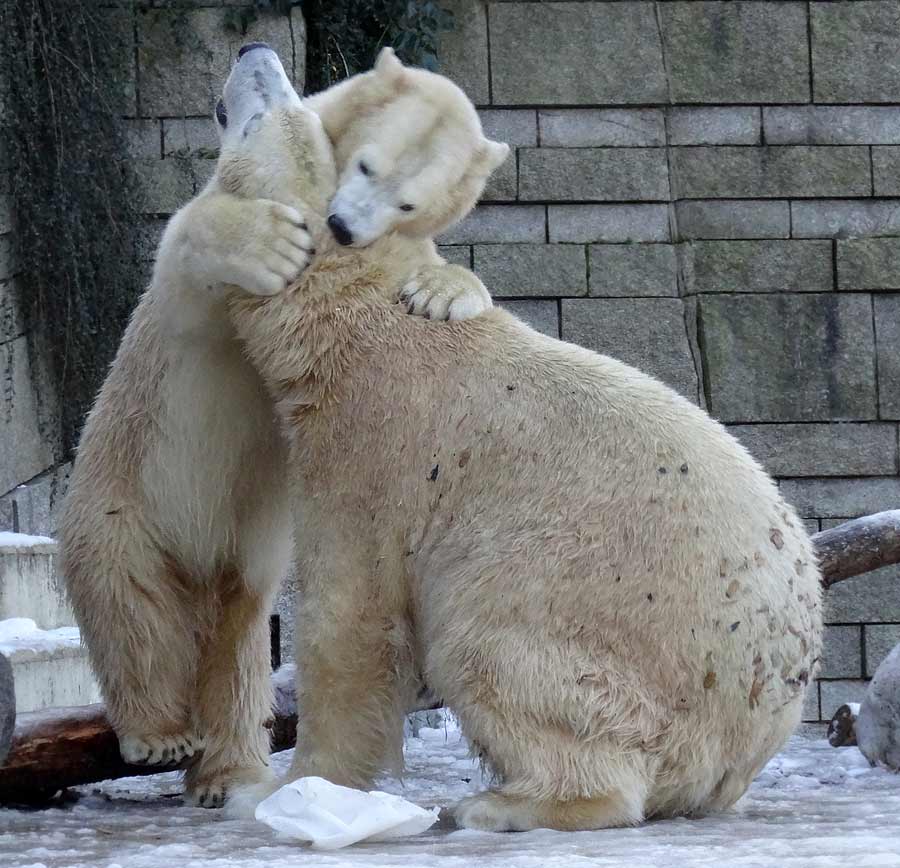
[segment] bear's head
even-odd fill
[[[484,136],[477,113],[466,95],[448,79],[424,70],[403,66],[389,47],[380,52],[373,71],[359,75],[307,99],[307,105],[318,114],[332,142],[339,174],[338,188],[328,210],[328,224],[339,243],[362,248],[392,230],[413,237],[433,237],[461,219],[475,204],[490,173],[502,163],[509,151],[507,144],[490,141]]]
[[[214,181],[225,191],[244,198],[266,198],[290,204],[301,201],[324,217],[336,187],[336,170],[332,146],[318,115],[307,107],[296,93],[276,53],[263,43],[252,43],[242,47],[214,112],[220,139],[220,156]]]

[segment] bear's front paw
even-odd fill
[[[308,266],[315,251],[312,238],[300,212],[289,206],[269,200],[256,200],[247,203],[246,242],[228,254],[229,265],[233,273],[230,282],[255,295],[269,296],[278,294],[299,278]]]
[[[445,264],[438,266],[427,266],[417,271],[401,290],[400,299],[407,307],[408,313],[434,320],[463,320],[475,317],[492,307],[490,295],[480,280],[471,272],[459,266]]]
[[[137,765],[166,765],[180,763],[183,759],[191,757],[203,748],[203,739],[193,731],[184,732],[167,735],[124,735],[119,740],[120,754],[125,762]]]

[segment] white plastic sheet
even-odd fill
[[[384,840],[418,834],[430,828],[438,819],[438,809],[426,810],[397,796],[378,791],[366,792],[336,785],[317,777],[305,777],[286,785],[257,805],[255,818],[270,827],[281,835],[306,842],[319,849],[337,849],[365,840]]]

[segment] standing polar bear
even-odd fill
[[[393,235],[357,252],[326,243],[301,280],[278,297],[232,300],[232,317],[250,358],[273,392],[290,444],[289,470],[298,547],[298,734],[291,776],[318,775],[342,784],[365,788],[380,769],[401,762],[402,716],[417,671],[456,714],[470,743],[496,776],[496,786],[459,804],[455,815],[460,825],[488,830],[585,829],[634,824],[647,817],[706,812],[730,806],[794,729],[819,654],[821,627],[819,572],[804,527],[759,466],[721,426],[669,388],[618,361],[543,336],[496,308],[471,321],[432,326],[399,313],[385,290],[400,280],[406,240]],[[235,191],[253,197],[264,173],[251,138],[244,157],[231,156]],[[313,117],[307,113],[309,158],[298,162],[313,180],[327,181]],[[260,81],[253,98],[263,105],[273,94]]]
[[[126,761],[158,764],[194,756],[187,780],[189,795],[202,806],[220,805],[231,786],[257,782],[268,775],[270,695],[268,618],[276,588],[290,565],[292,535],[285,474],[286,454],[269,394],[246,358],[227,316],[225,284],[259,296],[279,292],[305,268],[338,177],[326,131],[335,141],[342,170],[332,224],[344,243],[360,244],[387,232],[402,237],[402,257],[393,264],[398,280],[385,290],[392,302],[402,286],[411,311],[433,319],[471,317],[492,305],[485,288],[470,272],[440,259],[431,238],[468,212],[508,148],[484,139],[475,111],[459,89],[436,76],[405,69],[388,49],[381,54],[375,69],[309,100],[320,114],[289,112],[300,104],[274,53],[255,43],[242,49],[230,81],[229,98],[217,108],[223,157],[209,186],[172,219],[162,239],[152,281],[136,310],[82,436],[61,523],[62,573]],[[264,76],[275,106],[260,103],[253,82]],[[251,169],[257,179],[252,197],[238,196]],[[247,158],[246,144],[252,143],[254,163]]]

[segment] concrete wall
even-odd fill
[[[497,298],[542,330],[622,358],[658,376],[723,420],[776,476],[813,531],[851,517],[900,505],[898,430],[900,404],[900,172],[900,69],[888,61],[900,51],[900,2],[491,2],[445,0],[456,12],[457,28],[443,40],[442,66],[480,106],[487,133],[514,146],[514,155],[491,182],[482,206],[443,240],[448,257],[476,269]],[[129,125],[132,153],[150,193],[145,231],[148,263],[165,219],[207,179],[217,138],[208,115],[241,37],[222,29],[225,1],[197,3],[185,20],[152,8],[126,19],[133,73],[123,84],[121,110]],[[891,569],[835,587],[829,594],[826,661],[805,716],[828,718],[838,703],[858,697],[866,678],[900,635],[900,571]],[[54,470],[54,445],[40,437],[26,361],[15,366],[17,382],[4,385],[0,431],[0,527],[10,527],[14,498],[23,532],[50,533],[66,469]],[[11,218],[0,189],[0,353],[26,355],[21,320],[10,300],[14,268],[7,253]],[[263,16],[246,36],[275,45],[302,84],[305,33],[298,9],[290,20]],[[290,618],[285,621],[285,649],[290,643]]]
[[[516,147],[514,156],[490,184],[484,205],[444,238],[450,258],[475,268],[498,299],[542,330],[620,358],[658,376],[723,421],[772,472],[813,531],[867,513],[900,506],[897,423],[900,418],[900,99],[900,68],[889,60],[900,54],[900,2],[480,2],[453,2],[459,27],[444,40],[442,70],[456,79],[480,107],[486,131]],[[807,719],[828,718],[840,703],[858,698],[873,670],[900,636],[900,570],[889,569],[840,585],[828,593],[826,654],[821,679],[806,708]]]

